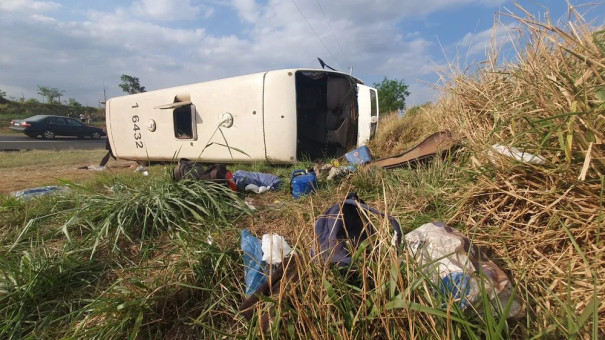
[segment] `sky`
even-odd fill
[[[510,1],[498,0],[249,0],[114,0],[92,1],[70,0],[0,0],[0,88],[10,98],[34,98],[44,101],[38,93],[38,86],[54,87],[64,91],[63,99],[73,98],[84,105],[99,106],[104,99],[124,95],[119,86],[121,74],[127,74],[138,78],[148,91],[210,80],[283,68],[320,68],[318,57],[334,68],[354,75],[370,86],[385,78],[404,81],[412,94],[406,99],[407,107],[437,100],[440,75],[452,65],[463,70],[485,59],[485,52],[493,38],[499,43],[505,56],[513,57],[516,22],[500,12],[522,14]],[[566,20],[568,2],[563,0],[520,1],[533,16],[545,17],[547,10],[552,21]],[[601,1],[581,9],[589,20],[602,25],[605,7]]]

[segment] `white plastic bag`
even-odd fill
[[[494,144],[491,149],[500,154],[514,159],[521,162],[535,164],[541,164],[545,163],[545,159],[543,157],[532,154],[528,152],[522,151],[514,147],[510,147],[498,144]],[[490,158],[493,160],[495,159],[493,152],[489,151]]]
[[[284,257],[288,256],[292,250],[291,248],[283,237],[277,234],[264,234],[262,237],[262,247],[263,255],[262,260],[269,264],[278,264],[282,262]]]

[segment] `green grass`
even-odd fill
[[[77,256],[66,254],[57,254],[42,246],[28,250],[24,250],[19,253],[4,253],[0,262],[2,273],[0,280],[0,335],[4,338],[17,339],[27,337],[55,337],[63,332],[60,330],[74,320],[74,313],[85,307],[87,301],[95,292],[94,287],[104,273],[101,262],[95,261],[87,261]]]
[[[154,336],[190,331],[192,320],[227,303],[234,312],[237,307],[236,296],[214,295],[217,285],[238,283],[234,271],[242,277],[243,271],[235,237],[230,240],[219,239],[217,243],[228,242],[228,248],[206,244],[209,235],[227,235],[232,222],[247,211],[233,191],[214,183],[186,181],[173,183],[166,174],[147,177],[126,175],[112,180],[99,176],[100,183],[89,183],[88,188],[71,183],[73,190],[66,196],[44,197],[27,201],[6,197],[2,199],[0,214],[4,229],[12,229],[2,235],[2,266],[0,307],[5,320],[0,330],[4,338],[41,337],[112,338],[133,335]],[[233,291],[241,293],[239,283]],[[209,323],[217,327],[218,319]],[[101,186],[106,190],[93,191]]]
[[[75,150],[63,151],[55,150],[51,151],[47,150],[32,150],[30,151],[4,152],[0,152],[0,169],[8,169],[22,167],[36,166],[40,167],[43,163],[45,167],[54,166],[60,166],[71,165],[79,163],[88,163],[93,160],[97,164],[107,151],[103,150]]]

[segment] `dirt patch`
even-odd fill
[[[0,168],[0,194],[7,194],[11,192],[36,187],[50,185],[60,185],[62,180],[66,180],[76,182],[82,182],[93,178],[98,175],[100,171],[81,169],[78,168],[92,165],[94,163],[76,163],[67,165],[31,165],[7,168]],[[111,160],[105,171],[115,172],[132,171],[131,166],[137,167],[135,162],[119,160],[115,161]]]

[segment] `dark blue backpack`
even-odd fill
[[[368,211],[385,217],[384,213],[370,207],[354,193],[350,193],[342,204],[336,204],[331,207],[322,214],[317,221],[315,227],[315,232],[317,236],[319,248],[319,253],[324,260],[329,260],[341,266],[350,264],[351,260],[351,255],[348,243],[355,247],[375,232],[374,226],[360,213],[360,209]],[[395,232],[394,239],[395,245],[399,245],[401,241],[402,235],[400,227],[397,221],[392,216],[386,215]],[[313,256],[315,252],[313,249],[311,253]]]

